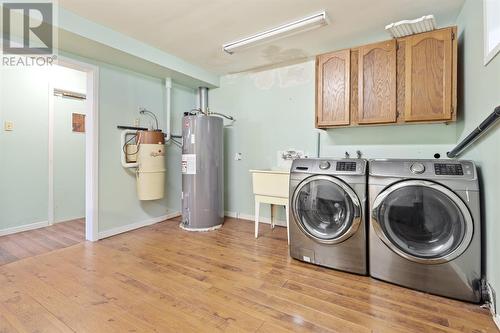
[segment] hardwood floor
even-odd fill
[[[0,266],[25,258],[35,256],[83,242],[85,239],[85,219],[78,219],[66,222],[58,223],[48,227],[27,231],[5,236],[0,236]]]
[[[189,233],[178,228],[179,220],[175,219],[93,243],[86,242],[34,257],[28,258],[0,267],[0,332],[30,331],[49,332],[274,332],[497,332],[487,311],[477,306],[409,290],[368,278],[327,269],[292,260],[288,255],[285,228],[276,228],[273,232],[268,225],[261,226],[261,235],[256,241],[253,236],[253,223],[229,219],[220,230],[206,233]]]

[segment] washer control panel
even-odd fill
[[[340,161],[336,163],[336,171],[349,171],[353,172],[356,171],[356,162],[350,162]]]
[[[436,175],[444,175],[463,176],[464,172],[461,164],[451,163],[434,163],[434,170]]]
[[[426,169],[424,164],[423,163],[415,162],[417,163],[413,163],[410,167],[410,171],[415,174],[422,174]]]
[[[332,159],[306,158],[304,159],[295,159],[292,164],[291,173],[323,174],[328,175],[365,175],[367,170],[367,161],[363,159],[337,159],[339,160]]]

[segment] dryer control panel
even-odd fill
[[[383,160],[379,159],[370,161],[370,176],[376,176],[399,177],[411,178],[434,179],[458,179],[473,180],[477,177],[473,161],[459,160],[404,160],[392,159]]]
[[[435,163],[434,166],[434,170],[436,175],[446,175],[461,176],[465,175],[461,164],[451,163]]]

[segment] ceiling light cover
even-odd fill
[[[306,17],[265,31],[239,40],[224,44],[223,47],[224,51],[230,54],[257,45],[267,42],[314,29],[330,24],[325,11],[320,12]]]

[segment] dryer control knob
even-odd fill
[[[330,168],[331,164],[327,161],[322,161],[321,163],[320,161],[319,167],[320,169],[325,170]]]
[[[425,171],[425,167],[424,164],[420,163],[415,163],[411,165],[410,170],[412,173],[417,174],[421,174]]]

